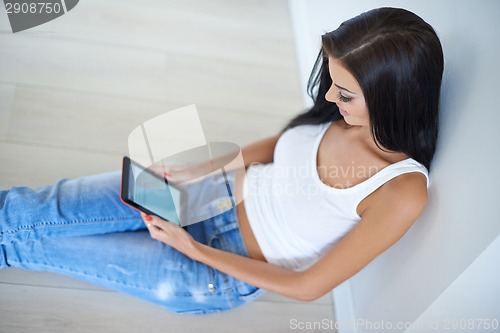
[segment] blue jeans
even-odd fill
[[[264,291],[234,278],[202,263],[193,260],[174,249],[150,237],[138,212],[122,203],[119,198],[120,171],[75,179],[63,179],[52,185],[33,190],[26,187],[15,187],[6,191],[0,191],[0,268],[19,267],[30,270],[40,270],[61,273],[158,304],[176,313],[197,314],[207,314],[223,311],[242,305],[259,297]],[[244,256],[248,256],[239,228],[236,213],[234,208],[205,221],[187,226],[187,231],[198,241],[213,247]],[[213,210],[219,209],[214,201]]]

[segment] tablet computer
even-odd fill
[[[121,184],[120,197],[123,203],[146,214],[155,215],[163,219],[180,225],[180,191],[169,183],[165,177],[163,177],[161,172],[154,172],[152,169],[144,167],[125,156],[123,159]]]

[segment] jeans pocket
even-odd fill
[[[236,289],[238,299],[243,302],[246,303],[255,300],[267,292],[264,290],[244,282],[240,280],[235,280],[235,291]]]

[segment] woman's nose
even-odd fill
[[[332,85],[328,91],[327,91],[325,95],[325,99],[330,102],[336,103],[337,102],[335,93],[334,92],[332,88],[333,87],[333,83]]]

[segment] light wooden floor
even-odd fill
[[[72,11],[56,20],[28,31],[12,34],[4,11],[0,9],[0,188],[23,185],[34,187],[50,183],[62,177],[76,177],[120,168],[120,157],[127,152],[127,136],[134,127],[154,116],[181,106],[196,103],[208,140],[231,141],[242,145],[277,132],[287,120],[302,109],[299,81],[287,4],[285,0],[206,1],[200,0],[169,1],[165,0],[86,0],[79,3]],[[330,296],[311,303],[299,303],[271,293],[251,304],[226,313],[200,317],[177,316],[149,303],[65,277],[43,272],[29,272],[9,268],[0,272],[0,332],[96,332],[280,332],[291,331],[290,320],[309,322],[334,319]]]

